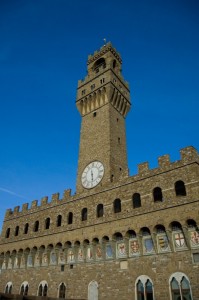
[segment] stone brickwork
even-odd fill
[[[77,181],[77,193],[72,196],[70,189],[64,191],[63,196],[58,193],[53,194],[51,199],[44,197],[39,201],[34,199],[30,205],[26,203],[20,208],[19,206],[6,211],[0,242],[0,293],[33,296],[46,296],[54,298],[101,300],[112,300],[119,299],[124,300],[155,299],[164,300],[181,298],[172,298],[173,286],[179,286],[180,292],[186,300],[199,300],[199,156],[197,150],[191,146],[180,150],[180,160],[171,162],[168,154],[158,158],[158,167],[150,170],[148,161],[138,165],[138,175],[128,176],[126,152],[124,112],[121,101],[120,107],[116,107],[109,100],[106,104],[84,114],[82,124],[79,169],[79,173]],[[104,164],[106,175],[98,186],[92,189],[81,188],[81,172],[85,164],[95,159],[101,160]],[[117,61],[114,72],[120,74],[121,58],[115,50],[108,45],[88,58],[88,74],[85,80],[87,82],[93,75],[93,68],[96,68],[95,61],[107,55],[108,65],[113,55]],[[100,136],[96,138],[95,129],[101,125]],[[119,174],[116,167],[117,163],[122,167]],[[113,181],[109,177],[112,173],[116,174]],[[114,142],[119,136],[121,145]],[[78,84],[82,89],[83,81]],[[97,122],[97,126],[93,126],[93,122]],[[93,117],[93,111],[98,113]],[[88,150],[87,145],[93,146]]]

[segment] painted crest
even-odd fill
[[[48,253],[44,252],[42,258],[42,264],[46,265],[48,263],[48,259],[47,254]]]
[[[126,246],[124,242],[119,242],[121,243],[117,243],[117,253],[118,257],[122,257],[126,256]]]
[[[106,246],[106,258],[112,258],[113,256],[112,248],[110,244],[109,244],[107,245]]]
[[[25,257],[23,253],[21,260],[20,267],[20,268],[24,268],[25,266]]]
[[[93,255],[91,247],[88,247],[87,250],[87,258],[88,260],[92,260],[93,259]]]
[[[174,235],[175,243],[178,248],[183,247],[185,246],[185,242],[184,235],[181,233],[175,233]]]
[[[78,253],[78,261],[83,261],[84,259],[83,251],[82,248],[79,248]]]
[[[27,266],[32,267],[33,263],[33,259],[31,254],[29,254],[28,257],[27,262]]]
[[[74,254],[72,250],[71,249],[68,251],[67,260],[69,263],[71,262],[74,262]]]
[[[150,253],[154,251],[154,249],[153,242],[151,238],[147,238],[149,239],[144,239],[144,249],[146,253]]]
[[[191,231],[191,241],[193,246],[195,246],[199,245],[199,233],[197,231],[193,231],[192,233]]]
[[[101,246],[97,245],[99,246],[96,246],[96,259],[101,259],[102,257],[102,251]]]
[[[65,256],[64,251],[61,250],[59,254],[59,263],[65,263]]]
[[[161,251],[165,251],[169,249],[170,249],[167,235],[160,235],[162,236],[158,236],[158,241],[159,247]]]
[[[51,264],[56,264],[57,257],[55,252],[51,252]]]
[[[138,240],[130,240],[129,243],[129,253],[130,255],[134,255],[139,253],[139,245]]]

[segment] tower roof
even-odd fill
[[[93,55],[89,55],[88,58],[87,65],[98,59],[105,54],[110,51],[121,64],[122,64],[122,60],[120,55],[118,51],[117,53],[117,50],[112,46],[111,42],[109,42],[107,43],[100,48],[100,49],[95,51]]]

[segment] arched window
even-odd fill
[[[38,296],[42,296],[43,290],[42,284],[40,284],[39,287],[38,292]]]
[[[6,285],[5,290],[5,294],[11,294],[12,292],[12,285],[13,287],[12,282],[8,282]]]
[[[73,213],[71,212],[69,212],[68,217],[68,224],[72,224],[73,222]]]
[[[139,193],[134,193],[132,199],[133,208],[136,208],[141,207],[141,198]]]
[[[48,217],[45,221],[45,229],[49,229],[50,227],[50,218]]]
[[[186,196],[186,190],[184,182],[180,180],[180,181],[175,182],[175,188],[176,196]]]
[[[27,284],[25,287],[24,294],[25,296],[28,295],[28,291],[29,287]]]
[[[22,285],[20,289],[20,295],[24,295],[24,285]]]
[[[58,297],[61,298],[65,298],[66,296],[66,287],[64,283],[61,283],[59,286],[59,293]]]
[[[116,60],[113,60],[113,70],[116,66]]]
[[[180,223],[176,221],[174,221],[171,223],[171,227],[172,231],[181,231],[182,229],[182,227]]]
[[[196,229],[197,227],[197,226],[196,222],[192,219],[188,219],[187,222],[188,228],[191,229]]]
[[[150,231],[148,227],[143,227],[142,226],[141,231],[142,236],[146,236],[151,235]]]
[[[95,281],[91,281],[88,286],[88,300],[98,300],[98,283]]]
[[[36,221],[34,225],[34,232],[37,232],[39,229],[39,221]]]
[[[137,284],[137,300],[143,300],[144,298],[144,287],[142,282],[141,281],[140,279]]]
[[[136,300],[154,300],[154,294],[153,285],[151,280],[148,276],[144,275],[142,275],[138,277],[135,283],[136,291]]]
[[[119,199],[115,199],[114,202],[114,206],[113,204],[114,208],[114,213],[118,213],[121,212],[121,200]]]
[[[104,215],[104,211],[103,204],[98,204],[97,207],[97,218],[102,217]]]
[[[24,227],[24,234],[27,234],[28,233],[29,225],[27,222]]]
[[[19,232],[19,226],[16,226],[15,231],[15,236],[18,236]]]
[[[7,228],[5,236],[5,238],[9,238],[10,234],[10,228]]]
[[[41,281],[43,282],[40,282],[38,289],[38,296],[47,296],[48,286],[47,282],[45,281]]]
[[[106,68],[106,62],[104,58],[99,58],[101,59],[98,59],[95,63],[93,67],[93,71],[97,73],[98,73],[101,68],[103,69]]]
[[[163,197],[161,188],[159,187],[155,187],[153,190],[153,196],[154,202],[156,202],[163,201]]]
[[[58,215],[57,218],[57,227],[60,227],[62,223],[62,215]]]
[[[47,296],[47,293],[48,287],[46,283],[43,288],[43,296]]]
[[[179,272],[175,272],[177,273],[172,274],[169,280],[170,286],[170,293],[172,297],[172,299],[186,300],[187,299],[192,300],[192,294],[189,280],[187,276],[183,273]]]
[[[27,281],[26,281],[22,283],[20,290],[20,295],[27,296],[28,294],[28,292],[29,286]]]
[[[81,213],[81,217],[82,221],[86,221],[87,219],[87,208],[83,208]]]

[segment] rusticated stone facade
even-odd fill
[[[40,204],[35,199],[29,208],[27,203],[21,208],[8,209],[6,213],[0,243],[0,292],[7,293],[56,297],[70,299],[109,300],[119,299],[124,300],[156,299],[161,300],[176,299],[199,300],[199,183],[199,156],[196,149],[190,146],[180,150],[180,161],[171,162],[168,154],[158,158],[159,167],[155,169],[149,169],[148,163],[138,164],[138,174],[132,177],[128,176],[125,134],[125,117],[130,107],[129,89],[121,74],[121,58],[109,42],[88,59],[88,74],[84,81],[78,82],[77,106],[82,116],[81,138],[77,184],[77,194],[71,195],[71,190],[66,190],[61,198],[57,192],[49,201],[47,197],[42,198]],[[99,184],[94,187],[84,188],[81,184],[81,175],[85,166],[93,161],[101,161],[104,166],[104,175]]]

